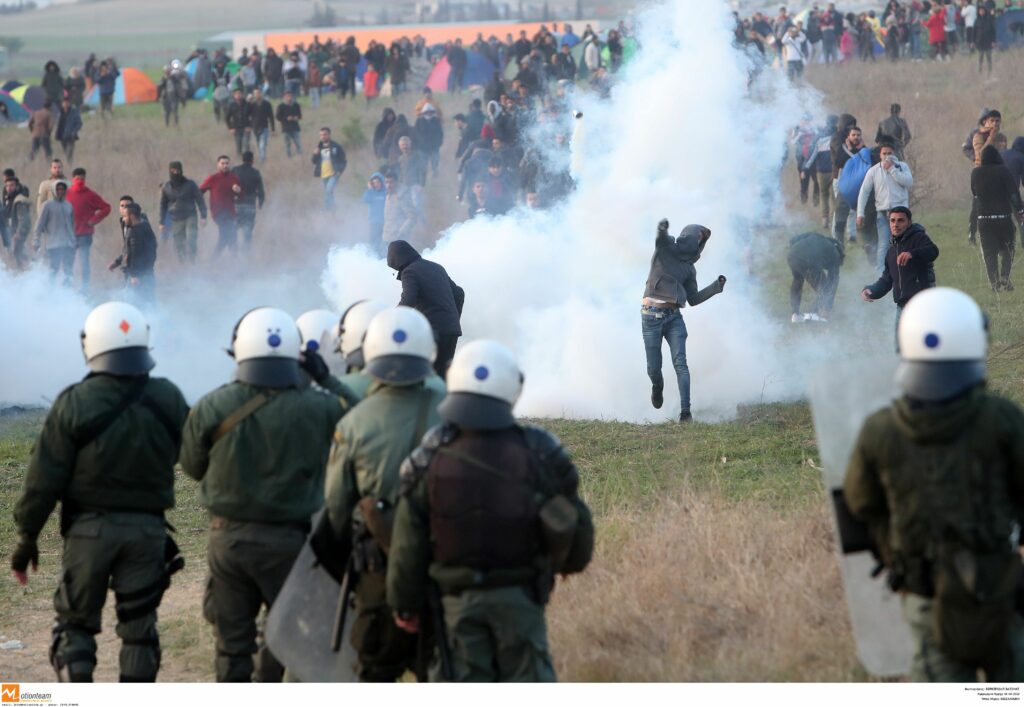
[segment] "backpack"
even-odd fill
[[[860,190],[866,175],[871,166],[870,149],[865,147],[851,157],[842,168],[839,175],[838,186],[838,191],[851,207],[855,207],[858,201]]]
[[[965,157],[973,162],[975,158],[973,143],[974,136],[979,132],[980,128],[974,128],[969,134],[967,138],[961,147],[961,149]]]

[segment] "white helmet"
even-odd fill
[[[949,287],[937,287],[924,290],[912,298],[902,312],[898,329],[898,338],[902,360],[896,375],[897,383],[908,396],[925,401],[941,401],[954,397],[984,380],[987,349],[987,319],[975,301],[965,293]]]
[[[409,385],[425,380],[433,370],[432,365],[436,357],[436,345],[431,326],[423,314],[412,308],[400,306],[380,312],[371,321],[367,329],[363,346],[366,363],[366,372],[374,378],[395,385]]]
[[[378,300],[362,300],[353,304],[343,313],[338,326],[338,343],[340,352],[349,368],[358,370],[366,366],[363,354],[363,342],[370,321],[379,313],[392,307],[386,303]]]
[[[298,361],[300,350],[300,333],[293,319],[284,311],[269,307],[262,307],[251,310],[242,317],[236,325],[232,337],[232,347],[229,351],[238,364],[236,377],[239,381],[267,387],[290,387],[300,384]]]
[[[81,335],[81,343],[86,361],[90,369],[95,372],[119,375],[143,375],[156,365],[149,352],[149,326],[143,315],[136,307],[123,302],[113,301],[97,306],[86,318]]]
[[[502,344],[489,340],[477,340],[462,347],[455,355],[447,374],[448,395],[438,408],[440,415],[447,421],[466,429],[485,430],[503,429],[516,424],[512,409],[521,392],[524,379],[513,353]]]

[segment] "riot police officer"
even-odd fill
[[[155,681],[161,660],[156,610],[169,583],[169,575],[184,564],[167,532],[163,513],[174,505],[174,468],[188,407],[179,389],[168,380],[148,376],[155,363],[149,353],[149,327],[141,312],[129,304],[111,301],[94,309],[87,317],[80,339],[90,372],[84,380],[64,390],[52,406],[33,451],[21,498],[14,509],[19,541],[12,558],[12,568],[19,583],[27,584],[27,566],[37,567],[39,556],[36,540],[58,500],[61,504],[61,532],[64,537],[61,580],[54,601],[57,617],[49,656],[60,681],[91,682],[96,661],[96,635],[101,629],[101,614],[109,586],[115,593],[118,636],[123,640],[119,656],[121,681]]]
[[[402,467],[402,494],[395,521],[387,580],[387,601],[395,610],[395,622],[406,631],[418,632],[431,604],[439,653],[431,673],[431,680],[482,681],[555,681],[548,645],[544,609],[557,574],[581,572],[590,561],[595,534],[589,510],[578,494],[578,470],[557,438],[540,428],[517,424],[512,411],[524,379],[511,352],[494,341],[475,341],[457,352],[448,373],[449,393],[438,410],[446,423],[431,430]],[[440,604],[428,600],[435,592],[441,594]]]
[[[365,362],[363,351],[363,343],[367,328],[374,317],[379,313],[389,308],[389,304],[376,300],[361,300],[349,306],[342,315],[338,324],[338,350],[345,360],[346,374],[340,379],[348,388],[360,398],[364,397],[373,380],[364,370]]]

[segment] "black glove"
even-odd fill
[[[667,233],[669,228],[669,223],[668,219],[662,219],[658,225],[658,230],[659,234]]]
[[[968,243],[973,246],[976,245],[976,236],[975,232],[971,231],[969,231],[968,239]]]
[[[22,536],[12,555],[11,566],[12,570],[18,572],[25,572],[30,564],[34,570],[38,568],[39,553],[37,545],[35,540]]]
[[[724,275],[720,275],[718,278],[718,282],[720,286],[719,291],[724,291],[724,287],[727,281],[727,279]]]
[[[321,383],[329,377],[330,373],[328,366],[320,355],[316,351],[308,350],[300,356],[300,366],[316,383]]]

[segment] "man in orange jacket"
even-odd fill
[[[110,214],[111,207],[101,196],[86,186],[86,169],[80,167],[73,169],[71,186],[68,190],[66,198],[73,208],[73,215],[75,238],[75,259],[80,261],[81,283],[81,292],[87,292],[90,281],[90,253],[96,226]]]

